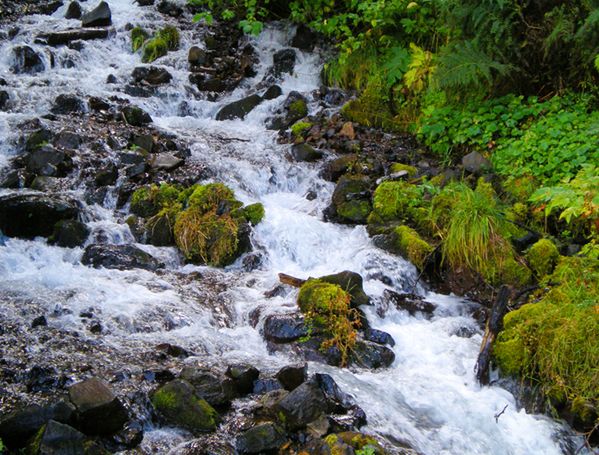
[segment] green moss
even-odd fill
[[[255,203],[247,206],[243,208],[243,213],[244,217],[250,224],[254,226],[260,223],[264,219],[265,213],[264,206],[260,203]]]
[[[154,215],[158,212],[158,207],[155,203],[152,196],[152,192],[150,187],[143,187],[136,190],[133,194],[131,198],[131,202],[130,207],[131,212],[141,217],[149,217]]]
[[[408,165],[400,163],[395,163],[391,165],[390,169],[391,173],[397,173],[402,171],[406,171],[407,172],[409,177],[413,177],[418,173],[417,169],[413,166]]]
[[[532,270],[539,279],[546,275],[551,273],[556,264],[559,259],[559,251],[553,242],[548,239],[542,239],[531,246],[526,255],[526,258]]]
[[[408,219],[408,214],[407,212],[410,207],[419,207],[422,203],[422,196],[417,187],[406,182],[401,182],[387,181],[382,183],[376,188],[373,198],[373,210],[378,218],[384,221],[399,220]]]
[[[288,109],[289,111],[289,116],[295,119],[296,118],[300,119],[308,115],[308,108],[306,103],[303,99],[298,99],[290,104]]]
[[[297,137],[302,136],[303,136],[305,132],[309,131],[312,126],[312,123],[308,122],[300,121],[298,122],[297,122],[291,126],[291,131],[293,135]]]
[[[138,26],[132,29],[130,34],[131,40],[132,51],[135,52],[141,48],[146,40],[149,38],[149,34],[142,28]]]
[[[322,343],[321,348],[326,349],[334,346],[339,350],[341,357],[341,366],[347,365],[350,353],[356,341],[357,334],[356,330],[360,325],[358,312],[350,307],[351,295],[339,286],[319,280],[312,279],[304,283],[300,289],[297,302],[300,309],[304,315],[308,326],[317,327],[323,331],[327,337],[326,341]]]
[[[166,26],[157,33],[157,36],[163,39],[167,46],[168,50],[174,51],[178,49],[180,44],[180,36],[179,32],[176,27],[172,26]]]
[[[394,231],[395,245],[398,251],[411,262],[421,271],[424,267],[427,259],[434,250],[432,246],[422,239],[416,231],[407,226],[398,226]]]
[[[337,214],[344,219],[354,223],[365,223],[372,209],[370,202],[365,200],[350,200],[352,201],[345,202],[341,204],[336,207]]]
[[[218,209],[218,213],[230,213],[235,210],[241,208],[243,204],[235,198],[234,192],[222,183],[209,183],[211,184],[197,186],[193,192],[189,197],[188,201],[189,207],[193,207],[203,214]]]
[[[497,257],[489,263],[482,272],[484,279],[492,285],[498,286],[504,284],[508,284],[520,288],[524,287],[531,282],[532,274],[529,268],[525,265],[521,259],[514,256],[508,251],[504,257]]]
[[[507,314],[504,319],[504,328],[494,344],[494,359],[504,373],[519,376],[539,384],[547,396],[565,400],[570,403],[572,412],[584,421],[592,413],[597,414],[597,404],[599,400],[599,345],[596,341],[599,337],[599,267],[597,261],[576,257],[562,258],[552,274],[545,279],[542,291],[531,298],[533,302]]]
[[[167,43],[161,36],[156,36],[145,42],[147,43],[143,46],[142,55],[142,63],[150,63],[163,56],[167,55],[169,47]]]

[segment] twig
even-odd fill
[[[497,423],[498,423],[499,417],[505,412],[509,405],[507,404],[506,404],[502,411],[494,415],[496,422]]]

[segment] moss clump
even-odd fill
[[[142,28],[138,26],[132,29],[130,33],[131,41],[132,51],[135,52],[142,48],[145,41],[149,38],[149,34]]]
[[[308,122],[301,121],[297,122],[291,126],[291,131],[294,136],[298,137],[302,136],[308,131],[309,131],[312,126],[312,123]]]
[[[157,34],[158,37],[162,38],[165,42],[167,46],[168,50],[174,51],[178,49],[180,44],[180,36],[179,32],[176,27],[172,26],[166,26],[160,30]]]
[[[531,246],[526,255],[526,258],[532,270],[539,279],[546,275],[551,273],[560,257],[558,249],[552,241],[548,239],[542,239]]]
[[[391,165],[390,169],[391,173],[397,173],[402,171],[406,171],[407,172],[409,177],[413,177],[418,173],[417,169],[413,166],[408,165],[400,163],[395,163]]]
[[[422,196],[417,186],[404,182],[387,181],[382,183],[376,188],[373,198],[373,219],[379,219],[383,221],[402,220],[409,218],[408,209],[412,207],[419,207],[422,203]]]
[[[131,199],[131,212],[139,216],[146,218],[156,215],[159,211],[166,207],[171,206],[178,201],[181,189],[174,185],[164,183],[159,186],[154,184],[149,186],[141,187],[134,192]]]
[[[243,214],[246,220],[253,226],[259,224],[264,218],[265,214],[265,210],[263,204],[259,203],[254,203],[243,208]]]
[[[424,269],[427,258],[431,255],[434,250],[432,246],[422,239],[416,231],[407,226],[398,226],[394,231],[395,245],[398,251],[411,262],[420,270]]]
[[[163,56],[167,55],[168,51],[168,46],[165,40],[159,36],[155,36],[146,42],[143,47],[142,54],[142,63],[150,63],[154,61]]]
[[[188,202],[190,207],[197,208],[203,214],[214,210],[220,213],[229,213],[240,208],[243,204],[235,198],[234,192],[224,184],[220,183],[211,183],[206,185],[197,186],[193,192],[189,197]]]
[[[387,452],[384,449],[375,439],[362,433],[348,431],[341,433],[328,435],[324,440],[331,451],[331,454],[343,454],[353,449],[352,453],[356,453],[358,455],[386,455]]]
[[[538,186],[533,177],[531,176],[525,176],[523,177],[511,177],[506,180],[503,185],[506,192],[515,202],[526,203]]]
[[[308,116],[308,108],[306,102],[302,99],[297,99],[290,104],[288,109],[290,117],[295,118],[302,118]]]
[[[357,335],[356,329],[360,326],[359,313],[350,307],[351,299],[350,294],[337,285],[318,280],[311,279],[302,285],[299,293],[297,302],[300,309],[305,316],[307,324],[320,328],[328,338],[320,347],[325,349],[335,346],[341,354],[341,366],[347,365],[350,353],[355,344]]]
[[[599,343],[599,305],[599,266],[596,260],[574,257],[561,259],[552,275],[548,276],[543,283],[548,289],[531,298],[538,303],[530,303],[504,316],[504,330],[499,334],[494,346],[494,359],[504,373],[519,376],[539,384],[549,398],[570,403],[572,411],[589,426],[589,416],[594,415],[597,419],[599,398]]]
[[[215,430],[219,420],[219,414],[205,400],[196,396],[192,387],[184,381],[176,380],[168,383],[163,386],[154,393],[151,398],[152,403],[156,410],[162,415],[171,423],[187,429],[193,433],[198,434],[208,432]]]
[[[346,220],[355,223],[365,223],[368,217],[372,210],[370,202],[365,200],[353,200],[351,201],[345,202],[336,207],[337,215]]]
[[[153,200],[152,200],[150,187],[143,187],[138,189],[133,193],[130,206],[131,212],[139,216],[144,217],[148,217],[154,215],[158,210]]]

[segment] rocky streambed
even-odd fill
[[[26,446],[33,453],[180,453],[185,454],[280,453],[367,453],[482,454],[575,453],[582,442],[570,429],[543,416],[525,413],[517,399],[500,386],[479,387],[473,369],[481,340],[486,308],[462,298],[434,293],[411,263],[384,249],[385,238],[371,238],[362,223],[376,181],[405,178],[410,172],[432,176],[440,174],[436,162],[419,150],[411,138],[390,135],[345,121],[338,111],[350,95],[321,85],[320,77],[325,51],[317,37],[283,23],[270,24],[258,38],[243,36],[236,27],[221,23],[209,28],[191,22],[194,11],[181,2],[116,0],[105,2],[6,3],[0,33],[0,437],[10,453]],[[298,289],[280,281],[280,272],[302,282],[313,277],[348,291],[357,323],[356,344],[347,360],[334,344],[323,350],[325,334],[307,322],[298,305]],[[164,209],[189,210],[197,190],[222,184],[234,191],[234,199],[221,198],[210,210],[216,223],[226,219],[239,237],[223,257],[209,240],[197,251],[173,237],[178,231]],[[179,209],[140,195],[162,194],[175,186]],[[236,211],[259,204],[265,209],[262,221]],[[391,168],[397,161],[414,164],[408,169]]]

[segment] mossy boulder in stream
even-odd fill
[[[423,270],[428,259],[434,251],[434,247],[421,238],[419,234],[413,229],[407,226],[400,226],[394,229],[394,236],[395,246],[399,253],[415,265],[419,270]]]
[[[203,399],[195,395],[193,387],[185,381],[181,380],[174,380],[161,387],[152,395],[151,400],[154,407],[169,423],[184,428],[197,435],[215,430],[220,419],[218,414],[215,409]]]

